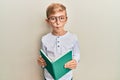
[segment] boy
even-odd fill
[[[78,63],[80,59],[80,53],[78,41],[77,37],[73,34],[72,34],[64,29],[64,25],[66,24],[68,18],[67,17],[66,7],[63,5],[59,3],[54,3],[50,5],[49,5],[46,11],[47,18],[46,21],[49,25],[51,27],[52,31],[46,35],[42,37],[42,49],[50,59],[54,60],[55,59],[61,55],[65,53],[70,50],[72,50],[72,60],[66,63],[64,67],[67,68],[71,69],[75,69],[76,68]],[[72,80],[72,70],[59,79],[60,80]],[[44,69],[44,74],[45,80],[54,80],[46,69]],[[39,57],[38,62],[42,67],[47,65],[42,57]]]

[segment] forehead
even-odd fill
[[[50,14],[49,17],[54,16],[66,16],[66,12],[64,11],[60,11],[53,14]]]

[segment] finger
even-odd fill
[[[38,63],[42,66],[46,66],[46,63],[44,62],[40,62]]]
[[[41,62],[45,62],[45,60],[41,57],[40,56],[38,60]]]
[[[47,65],[46,64],[45,60],[41,57],[40,56],[38,60],[37,60],[39,65],[43,66]]]
[[[65,64],[65,68],[74,69],[75,69],[77,65],[72,63],[68,64],[69,63]]]
[[[70,68],[70,64],[68,63],[66,63],[65,66],[65,68]]]

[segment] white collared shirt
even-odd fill
[[[49,33],[46,35],[42,37],[42,48],[43,50],[49,58],[53,60],[53,61],[61,55],[67,52],[68,51],[72,50],[72,58],[76,60],[78,63],[80,59],[80,52],[79,45],[77,37],[73,34],[69,32],[68,32],[62,36],[56,36],[51,33]],[[58,80],[71,80],[72,76],[72,70],[65,75]],[[46,79],[47,80],[54,80],[46,69],[44,69],[44,75]]]

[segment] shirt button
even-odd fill
[[[61,41],[56,41],[59,43]]]
[[[58,47],[60,47],[59,44]]]

